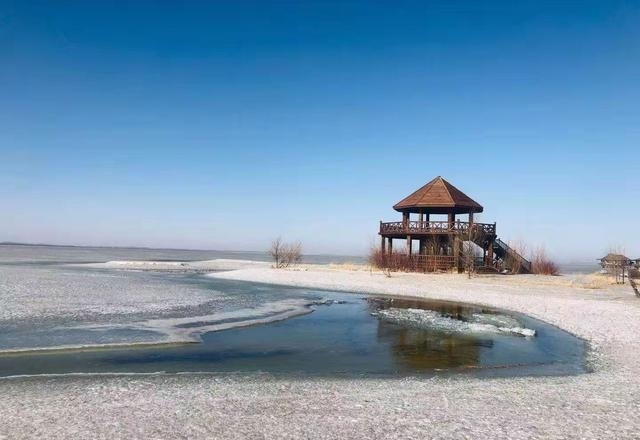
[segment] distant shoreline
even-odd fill
[[[31,243],[3,241],[0,246],[44,247],[55,248],[102,249],[109,250],[133,250],[156,251],[200,252],[241,253],[264,255],[268,255],[267,251],[253,250],[208,249],[202,248],[182,248],[160,247],[128,246],[85,245],[61,244],[39,243]],[[335,256],[343,258],[351,258],[366,259],[366,256],[360,255],[338,254],[314,253],[310,253],[305,256],[312,257],[320,257]]]
[[[269,261],[269,257],[267,251],[250,250],[227,250],[205,249],[173,248],[162,248],[131,246],[95,246],[64,244],[36,243],[29,243],[5,241],[0,243],[0,248],[4,246],[9,247],[13,246],[15,247],[36,248],[38,247],[56,249],[79,249],[116,251],[169,252],[201,253],[222,254],[244,254],[247,256],[253,255],[262,257],[258,261]],[[360,255],[332,254],[312,254],[310,253],[303,256],[303,262],[314,264],[342,263],[347,261],[352,262],[366,264],[368,256]],[[581,273],[589,273],[598,270],[599,266],[595,261],[571,261],[558,263],[562,274]],[[202,259],[197,257],[190,261]],[[146,261],[153,261],[155,258],[151,258]]]

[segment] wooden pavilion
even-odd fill
[[[479,223],[474,221],[474,214],[483,212],[483,207],[443,178],[439,176],[434,179],[393,206],[396,211],[402,213],[402,222],[380,222],[381,250],[384,257],[393,255],[394,240],[403,240],[406,244],[406,254],[412,262],[412,267],[425,271],[446,270],[456,269],[461,272],[467,264],[470,258],[476,259],[477,248],[482,249],[481,262],[473,261],[474,265],[495,266],[509,259],[512,271],[531,272],[531,263],[524,258],[496,236],[496,223]],[[415,240],[419,246],[414,247]]]
[[[624,284],[625,280],[625,276],[631,276],[633,270],[638,268],[640,265],[640,259],[632,259],[622,254],[608,253],[607,255],[599,259],[601,267],[606,271],[615,277],[617,283],[621,283]],[[628,275],[624,275],[626,271]]]

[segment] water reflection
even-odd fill
[[[489,348],[493,346],[493,341],[486,339],[437,334],[423,330],[400,328],[395,324],[379,321],[377,337],[380,342],[389,343],[391,347],[391,352],[396,362],[404,367],[416,370],[435,369],[444,369],[462,367],[475,367],[480,365],[480,347]]]
[[[377,338],[379,342],[390,345],[392,354],[396,363],[405,368],[419,371],[424,370],[462,368],[475,368],[481,366],[481,349],[489,349],[493,347],[495,341],[479,334],[474,335],[450,333],[449,334],[433,329],[428,330],[404,327],[382,320],[378,320]],[[390,308],[431,310],[438,311],[442,316],[465,322],[469,321],[472,314],[476,313],[492,313],[488,309],[446,302],[423,300],[388,298],[368,298],[368,308],[371,313]]]

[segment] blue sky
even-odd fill
[[[640,159],[638,148],[640,137],[640,2],[369,2],[134,2],[0,2],[0,240],[75,244],[263,250],[275,236],[302,241],[308,253],[364,254],[377,238],[378,221],[400,218],[391,205],[439,174],[485,206],[481,221],[496,222],[503,240],[527,240],[531,247],[542,245],[559,260],[592,260],[612,247],[622,247],[632,256],[640,256]]]

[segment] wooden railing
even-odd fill
[[[422,270],[427,272],[438,271],[445,271],[449,270],[455,266],[456,261],[454,256],[442,255],[412,255],[412,259],[416,259],[416,265],[418,270]]]
[[[443,271],[452,269],[456,264],[456,257],[451,255],[417,255],[415,254],[409,255],[405,253],[396,252],[383,256],[379,263],[379,267],[387,268],[394,271],[420,271],[424,272]]]
[[[468,233],[471,224],[471,231],[473,234],[478,233],[494,235],[496,230],[495,223],[491,224],[481,223],[473,223],[457,221],[450,223],[447,221],[415,221],[401,222],[380,222],[380,234],[395,234],[393,233],[406,234],[435,233],[447,233],[451,232],[464,233]]]

